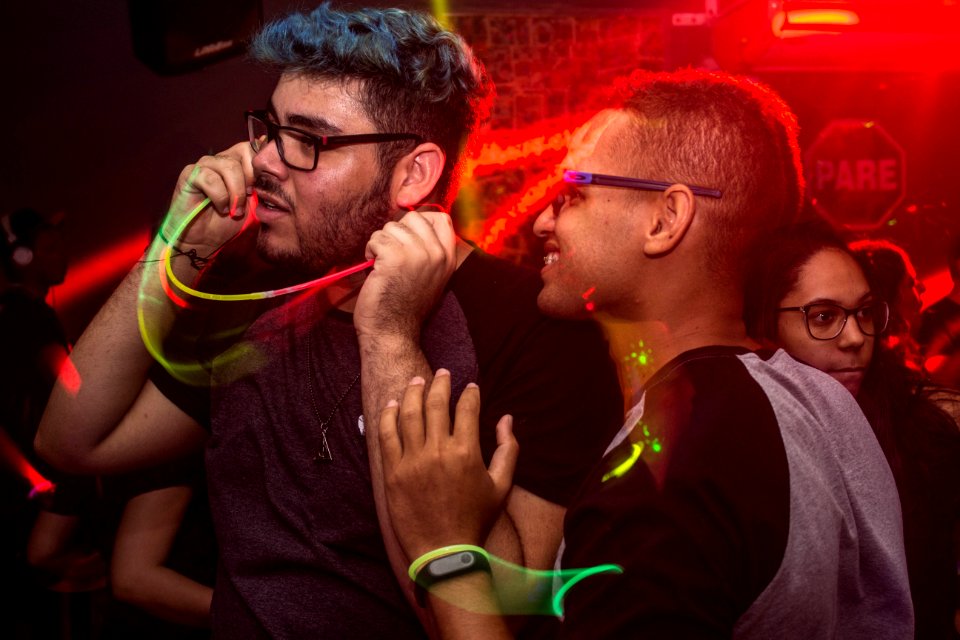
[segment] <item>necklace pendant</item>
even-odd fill
[[[332,462],[333,459],[331,451],[328,445],[327,439],[325,434],[322,435],[320,450],[314,457],[314,462]]]

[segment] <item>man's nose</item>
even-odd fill
[[[264,144],[254,156],[252,162],[254,170],[258,174],[263,172],[268,173],[282,179],[286,177],[288,169],[280,157],[277,139],[273,139]]]
[[[556,218],[553,205],[550,202],[540,213],[535,220],[533,228],[534,233],[539,237],[544,237],[548,234],[554,231]]]

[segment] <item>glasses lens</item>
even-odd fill
[[[859,308],[855,315],[856,320],[862,332],[867,335],[875,336],[881,333],[885,330],[889,316],[889,310],[888,305],[884,302],[872,302]]]
[[[311,137],[292,130],[281,128],[278,135],[281,155],[287,165],[297,169],[312,170],[317,156],[316,141]]]
[[[268,128],[264,121],[253,115],[248,115],[247,120],[248,135],[251,146],[256,154],[269,142]]]
[[[574,189],[569,184],[561,183],[558,188],[558,190],[551,203],[552,210],[555,217],[559,216],[563,208],[568,205],[575,193]]]
[[[556,194],[550,204],[553,214],[555,217],[559,216],[561,210],[564,204],[565,199],[564,195],[561,191]]]
[[[806,318],[807,326],[811,336],[817,339],[826,340],[835,338],[842,330],[846,316],[842,308],[836,305],[824,304],[809,305],[806,310]]]

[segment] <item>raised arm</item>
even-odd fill
[[[362,287],[354,312],[361,357],[361,381],[367,444],[372,484],[382,535],[394,572],[423,624],[429,628],[430,622],[425,611],[415,605],[412,591],[403,579],[409,561],[395,540],[385,504],[378,432],[380,410],[390,398],[396,398],[413,376],[429,377],[432,372],[420,346],[420,332],[423,322],[437,301],[458,260],[456,239],[450,218],[446,213],[413,211],[374,234],[367,247],[367,257],[375,259],[373,270]]]
[[[35,440],[38,453],[56,466],[73,473],[115,473],[166,460],[201,446],[206,432],[168,400],[146,379],[153,359],[144,342],[144,336],[154,345],[159,345],[170,331],[179,309],[164,289],[157,262],[164,243],[157,237],[141,262],[135,265],[80,338],[70,358],[79,380],[79,386],[59,383],[55,386]],[[247,191],[253,180],[250,145],[242,142],[217,156],[207,156],[182,171],[168,217],[160,230],[168,238],[188,213],[209,196],[213,212],[204,211],[176,243],[182,253],[194,249],[204,257],[236,233],[244,222]],[[171,261],[180,280],[190,282],[196,274],[189,259],[179,255]]]
[[[363,400],[371,474],[382,532],[391,562],[410,602],[414,602],[413,592],[405,573],[411,559],[401,553],[393,537],[388,514],[384,506],[377,424],[380,410],[388,400],[399,396],[409,380],[416,375],[428,379],[433,375],[421,348],[421,326],[434,308],[454,268],[463,262],[472,249],[456,238],[449,215],[436,211],[413,211],[374,234],[368,246],[368,256],[375,259],[374,269],[365,282],[357,300],[354,316],[361,351]],[[485,545],[501,557],[522,564],[544,568],[552,565],[560,534],[563,509],[521,488],[514,488]],[[423,610],[416,607],[424,623],[429,624]]]
[[[479,388],[470,384],[458,400],[455,424],[451,430],[449,414],[450,378],[447,371],[440,369],[424,399],[424,379],[416,377],[403,394],[402,404],[391,401],[381,415],[380,434],[387,505],[394,531],[406,556],[416,559],[431,551],[452,545],[483,545],[493,523],[500,515],[503,502],[510,487],[519,447],[512,433],[512,421],[508,415],[497,424],[497,447],[488,469],[484,465],[479,444]],[[510,638],[511,634],[504,622],[496,613],[498,607],[489,572],[475,571],[440,581],[431,587],[428,595],[439,638],[460,640]]]

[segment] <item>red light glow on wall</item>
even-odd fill
[[[47,299],[48,303],[60,309],[71,306],[90,293],[107,284],[122,277],[141,256],[150,239],[148,232],[142,232],[121,240],[101,251],[71,266],[63,284],[52,289]]]
[[[482,220],[482,229],[475,240],[484,251],[496,254],[503,248],[504,242],[547,206],[560,182],[560,163],[565,155],[571,137],[576,128],[592,116],[591,112],[550,120],[529,128],[510,130],[497,130],[491,134],[496,138],[484,142],[475,156],[468,159],[465,174],[468,180],[476,182],[515,168],[523,168],[524,184],[500,200],[495,209],[487,211]],[[479,211],[484,208],[477,206],[470,209]]]

